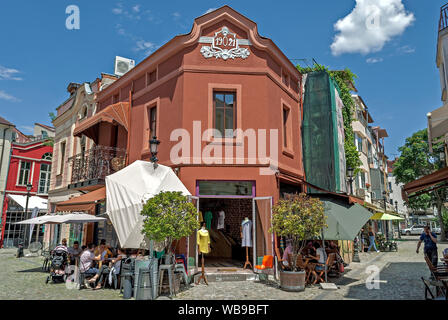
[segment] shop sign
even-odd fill
[[[250,51],[246,48],[239,47],[239,45],[250,45],[249,39],[238,39],[236,34],[229,31],[229,30],[225,25],[221,30],[215,33],[214,37],[200,37],[199,43],[207,43],[212,45],[210,46],[202,46],[200,51],[202,55],[206,58],[210,58],[215,57],[216,59],[220,58],[224,60],[239,58],[246,59],[250,55]]]

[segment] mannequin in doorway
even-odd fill
[[[207,223],[203,222],[201,228],[197,233],[197,240],[198,250],[201,254],[201,271],[202,269],[201,275],[196,284],[197,284],[201,283],[200,282],[202,278],[207,285],[208,285],[207,279],[205,275],[205,267],[204,254],[208,254],[211,250],[210,245],[210,236],[208,231],[206,228],[206,224]]]
[[[218,214],[218,219],[217,230],[221,230],[225,228],[225,211],[224,213],[223,207],[220,207]]]
[[[252,264],[249,260],[249,247],[252,247],[252,221],[247,217],[245,217],[241,225],[241,229],[242,247],[246,247],[246,261],[243,268],[244,270],[247,266],[251,266],[249,267],[252,268]]]

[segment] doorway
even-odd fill
[[[239,268],[243,267],[246,257],[245,248],[241,247],[242,240],[241,235],[241,223],[246,217],[252,220],[252,199],[248,198],[240,199],[214,198],[201,198],[199,202],[199,210],[202,214],[202,219],[208,226],[210,237],[211,252],[207,256],[205,260],[205,266],[212,268]],[[220,211],[224,212],[224,218],[220,217]],[[252,254],[252,248],[250,248],[250,254]]]

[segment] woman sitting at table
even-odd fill
[[[318,264],[315,266],[315,270],[320,271],[324,270],[324,266],[322,265],[325,265],[327,259],[327,255],[325,251],[320,245],[317,241],[313,243],[313,247],[315,248],[316,252],[315,256],[312,256],[310,257],[316,260]]]
[[[96,249],[94,255],[95,253],[95,256],[101,255],[101,261],[105,261],[104,260],[109,258],[112,257],[112,253],[108,248],[106,244],[106,240],[105,239],[101,239],[100,244]]]
[[[95,290],[101,289],[103,278],[102,279],[103,274],[108,274],[110,279],[112,277],[112,273],[117,274],[121,273],[120,272],[121,264],[121,260],[127,257],[124,251],[120,247],[118,250],[118,255],[117,257],[110,260],[109,265],[103,264],[96,275],[87,282],[91,283],[95,283],[99,277],[100,279],[98,283],[94,289]]]

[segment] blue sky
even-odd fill
[[[398,154],[397,149],[411,133],[426,127],[426,113],[441,106],[439,77],[435,62],[439,9],[447,0],[435,0],[427,1],[386,0],[395,3],[396,16],[386,21],[395,21],[395,25],[382,24],[378,34],[366,34],[362,28],[352,30],[341,22],[339,31],[335,29],[335,23],[350,14],[355,22],[362,17],[362,5],[375,5],[379,0],[339,0],[287,1],[145,1],[141,0],[133,1],[20,1],[2,2],[0,13],[0,114],[28,134],[34,122],[50,123],[48,113],[52,111],[68,97],[66,89],[69,82],[93,81],[101,72],[113,73],[113,63],[116,55],[133,58],[137,63],[173,37],[190,31],[194,19],[209,10],[227,4],[257,23],[261,35],[271,38],[290,59],[313,59],[334,69],[350,68],[358,77],[356,84],[360,94],[368,106],[376,125],[386,128],[390,136],[386,141],[386,151],[391,158]],[[80,10],[80,30],[69,30],[65,28],[66,6],[76,4]],[[343,37],[331,47],[337,34]],[[357,4],[359,10],[353,11]]]

